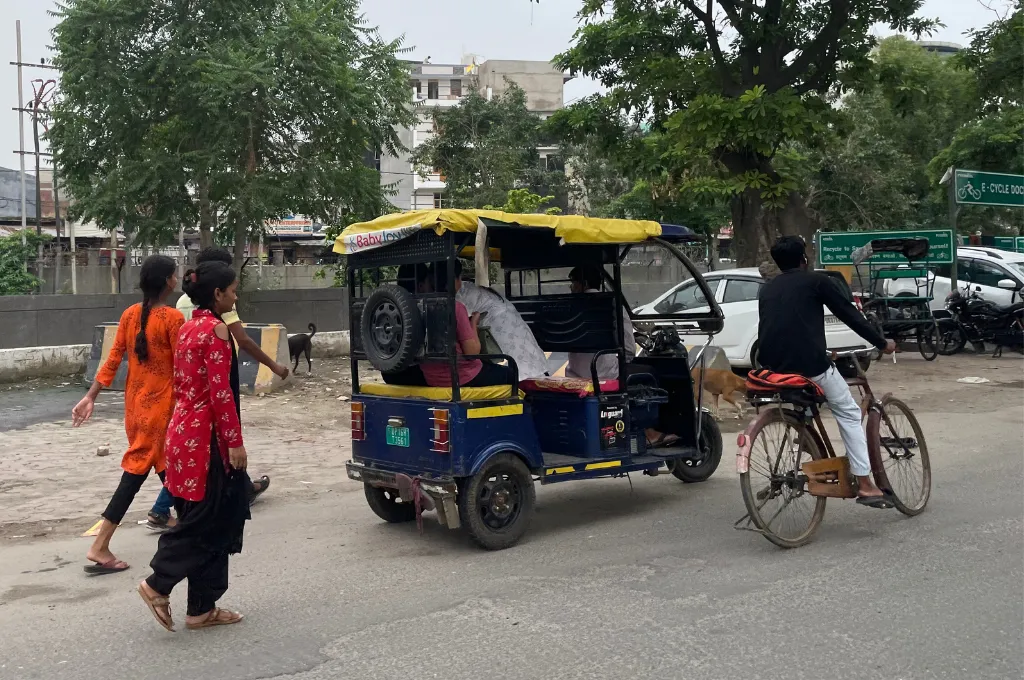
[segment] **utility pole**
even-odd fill
[[[16,47],[18,91],[19,125],[20,188],[22,244],[24,248],[27,244],[27,239],[25,235],[27,228],[27,204],[25,171],[24,126],[23,76],[22,61],[21,21],[16,20]],[[27,257],[25,267],[27,272]]]
[[[36,93],[31,109],[25,107],[23,88],[23,67],[57,70],[55,66],[46,63],[46,59],[41,59],[39,63],[27,63],[23,62],[21,24],[19,19],[16,23],[16,61],[9,64],[17,67],[19,128],[19,148],[17,152],[20,158],[21,216],[22,237],[23,245],[28,244],[24,233],[27,229],[27,198],[25,156],[32,152],[25,152],[24,131],[24,113],[31,113],[33,117],[36,165],[36,207],[36,218],[37,234],[41,234],[41,192],[39,172],[41,155],[51,155],[40,153],[38,135],[38,109],[48,85],[57,85],[54,80],[43,83],[40,92]],[[43,248],[41,240],[37,250],[37,269],[41,269]],[[59,247],[59,230],[57,242]]]

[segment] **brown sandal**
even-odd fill
[[[242,614],[225,609],[215,608],[209,612],[203,620],[197,623],[186,623],[186,627],[190,630],[196,630],[209,627],[234,624],[240,622],[244,617]]]
[[[137,590],[143,600],[155,618],[162,627],[170,632],[175,632],[169,601],[168,597],[158,595],[154,596],[150,596],[143,584],[139,584]],[[161,609],[166,610],[166,617],[162,614]]]

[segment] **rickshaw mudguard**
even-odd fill
[[[476,453],[471,458],[465,458],[466,467],[464,474],[457,474],[456,477],[471,477],[481,470],[488,460],[494,456],[505,453],[512,453],[521,458],[530,470],[535,472],[543,467],[543,458],[538,444],[530,447],[523,446],[523,442],[508,439],[489,443],[486,447]],[[532,421],[530,425],[532,433]]]

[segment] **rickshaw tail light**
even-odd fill
[[[351,429],[353,441],[363,441],[365,438],[365,427],[364,404],[360,402],[351,402]]]
[[[431,409],[432,432],[431,449],[432,452],[448,454],[451,450],[450,443],[450,426],[449,411],[444,409]]]

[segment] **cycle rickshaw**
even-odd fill
[[[923,358],[931,362],[938,356],[939,330],[931,308],[936,274],[928,261],[929,243],[927,238],[909,238],[888,238],[876,239],[854,252],[853,260],[861,290],[861,307],[866,317],[883,335],[899,344],[914,340]],[[867,263],[867,281],[864,280],[862,266]]]

